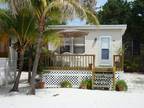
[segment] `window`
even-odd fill
[[[77,37],[73,39],[73,53],[77,53],[76,54],[80,53],[84,53],[85,51],[85,37]]]
[[[109,38],[103,37],[105,38],[102,38],[101,42],[102,40],[102,45],[101,43],[102,47],[102,48],[107,49],[109,48],[109,40],[110,42]]]
[[[102,59],[109,59],[109,49],[102,49]]]
[[[76,45],[84,45],[85,43],[85,38],[83,37],[76,37],[73,39],[73,43]]]
[[[104,60],[108,60],[109,58],[109,51],[110,43],[110,39],[107,37],[102,37],[101,40],[101,59]]]
[[[65,45],[67,46],[61,46],[60,49],[60,53],[69,52],[70,54],[71,50],[71,49],[69,45]]]
[[[60,48],[60,53],[65,53],[66,52],[78,54],[80,53],[84,53],[85,51],[85,37],[71,37],[67,38],[64,38],[63,44]]]
[[[74,46],[74,51],[73,52],[77,54],[80,53],[84,53],[85,51],[85,46]]]
[[[71,53],[71,49],[72,39],[70,38],[64,38],[63,41],[63,43],[61,47],[60,48],[60,53],[64,53],[67,52]]]

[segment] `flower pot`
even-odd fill
[[[89,64],[89,69],[92,69],[92,64]]]
[[[45,86],[45,82],[39,81],[38,83],[37,81],[36,88],[41,89],[43,89]]]
[[[119,85],[120,86],[116,86],[116,91],[124,91],[124,87]]]
[[[79,88],[82,89],[87,89],[87,85],[85,84],[81,84]]]

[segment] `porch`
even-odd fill
[[[43,60],[43,61],[42,65],[43,64],[45,68],[45,70],[88,70],[100,72],[105,71],[107,71],[105,70],[109,71],[109,69],[114,67],[116,71],[123,71],[123,56],[121,55],[113,55],[113,66],[107,67],[108,66],[96,67],[95,62],[96,57],[95,56],[97,55],[87,54],[83,55],[73,54],[53,54],[51,55],[46,56],[44,55],[42,56]]]
[[[54,54],[56,55],[52,55],[44,57],[44,66],[47,68],[45,69],[52,70],[92,70],[95,66],[95,55],[83,55],[67,54]]]
[[[95,64],[95,55],[83,55],[65,54],[59,55],[61,54],[54,54],[56,55],[46,56],[44,58],[44,63],[46,68],[44,69],[43,81],[47,84],[44,86],[52,88],[59,87],[61,82],[66,80],[72,83],[72,85],[74,88],[78,88],[81,82],[82,81],[86,79],[92,79],[92,86],[94,90],[96,88],[101,89],[108,89],[112,90],[116,81],[116,79],[119,79],[119,72],[124,71],[122,70],[123,64],[123,57],[120,55],[114,55],[113,58],[113,66],[109,67],[96,67]]]

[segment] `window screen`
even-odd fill
[[[68,52],[72,53],[76,53],[76,54],[80,53],[84,53],[85,51],[85,37],[70,37],[68,38],[64,38],[64,42],[62,46],[60,48],[60,53]]]
[[[85,46],[74,46],[74,53],[84,53],[85,51]]]
[[[102,59],[109,59],[109,49],[102,49]]]

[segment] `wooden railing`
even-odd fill
[[[61,54],[63,55],[53,55],[45,57],[44,62],[45,67],[48,69],[63,70],[92,70],[92,69],[95,65],[95,55],[75,55],[67,54],[69,55],[63,54],[65,55]]]
[[[123,69],[123,56],[121,55],[114,55],[113,58],[113,62],[114,66],[116,69],[116,71],[122,71]]]

